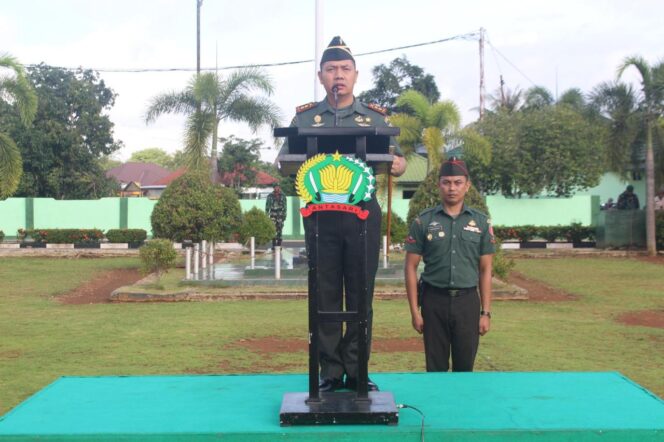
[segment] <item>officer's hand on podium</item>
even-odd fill
[[[405,172],[407,163],[404,157],[396,156],[395,154],[392,164],[390,172],[391,175],[396,177],[400,176]]]

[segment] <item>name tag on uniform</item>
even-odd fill
[[[477,233],[481,233],[481,230],[477,227],[468,225],[463,228],[463,230],[472,232]]]

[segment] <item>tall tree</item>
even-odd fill
[[[156,148],[148,148],[133,152],[129,160],[130,162],[153,163],[170,170],[174,170],[174,158],[163,149],[154,147]]]
[[[154,97],[146,113],[145,120],[149,124],[165,113],[175,113],[187,116],[184,147],[187,157],[189,168],[200,169],[210,166],[211,179],[217,175],[217,160],[218,126],[221,121],[244,122],[255,132],[263,125],[278,126],[281,118],[279,108],[267,98],[273,93],[273,86],[268,76],[260,69],[250,68],[235,71],[225,79],[219,77],[217,73],[203,73],[193,77],[184,91],[165,93]],[[254,95],[258,92],[265,95]],[[207,148],[211,141],[211,149]]]
[[[639,105],[642,110],[645,129],[646,143],[646,236],[648,255],[656,256],[655,217],[654,205],[655,187],[655,163],[653,141],[654,133],[659,126],[659,122],[664,116],[664,61],[652,66],[642,57],[638,56],[633,56],[625,58],[618,70],[618,78],[629,68],[633,67],[637,70],[641,78],[641,93],[639,99]]]
[[[597,184],[601,175],[605,169],[604,138],[604,129],[566,105],[556,105],[515,113],[500,112],[488,114],[483,121],[476,123],[475,128],[491,141],[492,149],[492,160],[483,190],[490,192],[500,192],[504,195],[517,197],[524,195],[534,196],[543,193],[559,196],[570,196],[575,190],[591,187]]]
[[[223,144],[223,149],[218,161],[219,170],[223,183],[239,192],[241,188],[254,185],[260,160],[260,148],[263,142],[259,139],[246,140],[232,136],[227,138],[221,138],[220,140]]]
[[[431,103],[437,102],[441,97],[434,78],[431,74],[425,74],[423,69],[416,65],[411,64],[404,55],[391,61],[389,65],[380,64],[374,67],[372,71],[374,87],[360,94],[357,98],[364,102],[371,103],[375,103],[395,111],[397,98],[407,90],[414,90],[421,93]]]
[[[540,86],[534,86],[526,90],[524,98],[523,110],[536,110],[544,108],[553,105],[555,101],[550,91],[544,87]]]
[[[5,106],[11,106],[17,112],[22,125],[29,126],[33,121],[37,108],[37,97],[28,80],[24,68],[14,57],[0,54],[0,102]],[[20,151],[11,137],[0,129],[0,201],[12,195],[18,187],[23,171],[22,162]],[[3,75],[3,71],[12,72],[7,75]]]
[[[93,71],[87,70],[70,71],[41,64],[28,69],[28,77],[37,93],[38,101],[37,112],[32,126],[27,128],[10,114],[0,112],[0,116],[21,152],[24,172],[16,194],[22,196],[51,197],[61,199],[73,199],[95,198],[112,194],[115,182],[105,177],[98,159],[119,149],[121,144],[113,139],[113,124],[106,113],[114,104],[115,94]]]

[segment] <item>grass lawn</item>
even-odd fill
[[[286,339],[306,340],[306,300],[235,301],[190,303],[145,303],[65,305],[55,299],[103,270],[139,266],[136,258],[73,259],[25,258],[1,258],[0,266],[0,414],[4,414],[28,396],[62,375],[98,375],[200,373],[307,372],[306,351],[275,353],[254,352],[242,345],[242,340],[274,336]],[[577,295],[579,300],[550,303],[517,301],[494,303],[493,331],[482,340],[477,363],[477,370],[536,371],[620,371],[660,396],[664,396],[664,329],[624,326],[613,319],[623,311],[664,310],[664,266],[631,259],[607,258],[519,259],[516,269],[528,276]],[[415,337],[405,300],[375,301],[374,339]],[[423,355],[418,352],[374,352],[370,364],[370,371],[420,371],[424,369]]]

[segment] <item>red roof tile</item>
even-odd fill
[[[157,182],[170,175],[172,172],[156,164],[152,163],[128,162],[107,171],[105,176],[113,178],[120,182],[125,183],[132,181],[138,183],[142,186],[148,185],[155,185]]]

